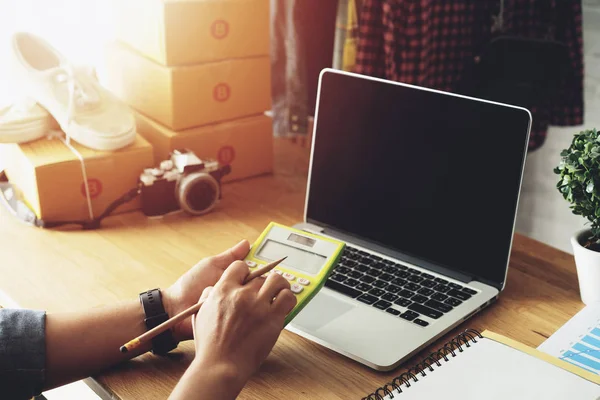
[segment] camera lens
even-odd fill
[[[192,214],[196,215],[203,214],[211,210],[216,204],[219,198],[220,192],[218,182],[210,175],[205,173],[189,174],[181,180],[179,190],[179,201],[182,209]]]

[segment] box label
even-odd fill
[[[218,162],[222,165],[230,165],[235,159],[235,150],[233,146],[224,146],[220,148],[218,152],[217,157]]]
[[[217,20],[212,23],[211,28],[211,33],[214,38],[219,40],[223,39],[227,37],[229,33],[229,24],[227,21],[223,20]]]
[[[230,86],[226,83],[219,83],[214,87],[213,92],[213,97],[216,101],[220,102],[224,102],[226,101],[230,98],[231,90]]]
[[[89,178],[87,181],[90,197],[92,199],[94,199],[101,195],[103,190],[103,186],[101,181],[97,179],[93,178]],[[81,182],[81,193],[84,198],[87,198],[86,187],[85,182]]]

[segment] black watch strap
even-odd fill
[[[169,317],[164,308],[160,289],[157,288],[140,293],[140,301],[144,309],[145,317],[144,321],[148,330],[149,330],[168,320]],[[159,355],[164,355],[177,347],[177,343],[170,329],[152,339],[152,353]]]

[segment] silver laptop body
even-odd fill
[[[320,76],[304,221],[295,227],[345,241],[348,247],[343,258],[323,289],[294,320],[287,329],[372,368],[384,371],[391,370],[439,337],[494,302],[504,288],[531,123],[531,113],[522,108],[335,70],[325,69]]]

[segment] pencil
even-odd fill
[[[122,353],[126,353],[138,347],[142,344],[149,341],[158,335],[166,331],[192,315],[195,315],[200,309],[205,300],[203,300],[183,311],[173,317],[150,330],[126,343],[119,348]],[[281,259],[268,264],[256,270],[249,273],[244,283],[245,284],[258,277],[274,269],[274,268],[288,257],[285,257]]]

